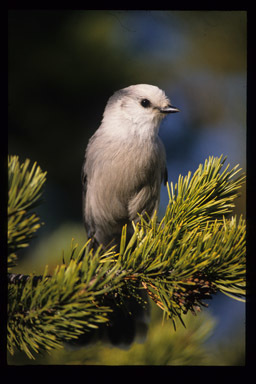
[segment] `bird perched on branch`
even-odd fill
[[[109,99],[106,106],[101,124],[90,140],[85,153],[85,160],[82,171],[83,197],[83,215],[87,234],[92,240],[92,246],[95,248],[101,244],[105,247],[114,245],[119,246],[123,226],[127,224],[127,239],[133,235],[133,227],[132,222],[136,223],[140,219],[138,213],[142,216],[145,212],[151,216],[159,207],[161,182],[167,183],[166,156],[164,146],[158,135],[160,123],[167,114],[180,111],[172,105],[163,91],[155,86],[144,84],[138,84],[116,91]],[[142,310],[141,306],[131,298],[124,309],[116,311],[112,326],[109,327],[110,341],[117,345],[129,345],[138,335],[145,337],[148,319],[148,311]]]

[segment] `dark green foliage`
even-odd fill
[[[8,200],[8,268],[14,267],[17,258],[16,253],[20,248],[28,247],[29,242],[41,225],[39,217],[34,213],[30,211],[39,204],[43,186],[46,180],[46,172],[42,172],[39,166],[35,163],[30,171],[28,170],[30,162],[28,159],[21,165],[17,156],[10,156],[8,159],[8,183],[9,187]]]
[[[12,279],[9,288],[8,331],[8,350],[13,354],[16,348],[24,351],[31,359],[35,351],[55,349],[62,346],[63,342],[76,338],[81,334],[109,321],[111,314],[111,305],[106,304],[118,297],[118,301],[122,303],[122,297],[128,294],[136,296],[137,289],[145,289],[152,299],[172,321],[175,327],[177,318],[184,324],[184,315],[189,312],[194,313],[198,311],[205,305],[204,301],[218,290],[239,300],[245,295],[245,221],[241,218],[232,217],[228,219],[223,216],[232,211],[237,193],[245,177],[233,178],[238,173],[237,166],[228,172],[228,167],[221,173],[225,159],[211,157],[200,166],[193,176],[180,177],[176,185],[171,184],[169,190],[169,202],[164,216],[159,224],[156,214],[151,218],[141,218],[141,222],[134,226],[134,234],[127,245],[126,238],[126,227],[123,228],[120,249],[113,248],[106,251],[89,249],[89,241],[79,249],[77,244],[72,243],[70,253],[63,258],[63,265],[57,266],[52,276],[48,276],[47,267],[43,276],[35,282],[32,276],[25,281]],[[15,222],[10,221],[11,226],[10,247],[13,251],[26,244],[37,228],[34,222],[27,219],[29,209],[33,207],[38,197],[46,175],[38,171],[34,173],[35,164],[30,174],[25,165],[17,166],[17,158],[10,158],[9,166],[14,175],[10,184],[10,202],[17,201],[11,205],[18,213],[20,208],[24,213],[25,222],[17,221],[17,233],[21,223],[27,229],[22,239],[12,235],[15,231]],[[23,185],[22,178],[27,191],[19,203],[14,197],[19,185]],[[11,252],[7,263],[13,264]]]

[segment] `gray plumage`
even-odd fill
[[[164,146],[158,135],[159,126],[166,113],[177,112],[177,108],[173,107],[163,91],[157,87],[145,84],[140,84],[128,87],[116,92],[109,100],[106,106],[101,124],[90,140],[86,150],[82,173],[83,193],[83,211],[84,221],[88,236],[93,239],[93,246],[114,244],[119,245],[123,225],[127,224],[128,238],[133,232],[132,220],[136,223],[139,219],[138,213],[152,215],[158,208],[160,197],[161,182],[167,182],[166,158]]]
[[[137,222],[139,218],[138,213],[142,214],[146,211],[150,216],[158,209],[160,194],[161,183],[167,181],[166,160],[165,149],[158,135],[159,124],[166,113],[177,111],[176,107],[171,107],[169,101],[162,90],[154,86],[141,84],[132,86],[116,92],[109,100],[105,109],[102,123],[90,140],[86,151],[85,162],[82,175],[83,186],[83,210],[85,226],[89,237],[93,237],[98,244],[108,245],[112,241],[118,243],[123,225],[127,223],[127,233],[131,235],[133,230],[132,221]],[[149,100],[150,106],[145,108],[141,104],[141,100]]]

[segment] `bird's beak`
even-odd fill
[[[160,111],[162,113],[172,113],[179,112],[180,110],[174,106],[170,105],[164,108],[161,108]]]

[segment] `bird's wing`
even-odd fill
[[[87,190],[87,174],[85,170],[85,159],[84,161],[81,172],[82,191],[82,206],[83,216],[83,220],[86,230],[88,237],[92,236],[91,235],[90,232],[90,228],[86,220],[85,211],[86,196]]]
[[[83,193],[86,193],[87,185],[87,175],[85,169],[85,160],[84,160],[81,172],[81,176],[82,188]],[[84,194],[83,195],[84,197]]]

